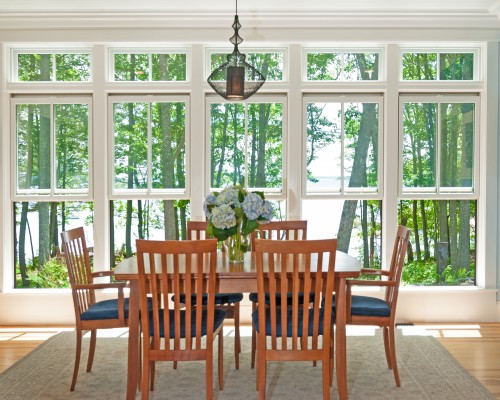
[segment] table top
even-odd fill
[[[216,272],[219,279],[256,279],[256,268],[255,253],[250,252],[245,255],[245,261],[241,263],[230,263],[224,253],[217,252],[217,267]],[[336,251],[335,276],[340,278],[344,277],[346,278],[359,276],[361,267],[361,263],[358,259],[343,252]],[[115,278],[119,280],[129,280],[138,279],[137,256],[133,256],[122,261],[114,268]]]

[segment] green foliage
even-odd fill
[[[38,256],[27,267],[27,280],[28,284],[23,286],[23,284],[19,266],[16,267],[16,288],[70,288],[67,269],[64,261],[60,258],[55,257],[48,260],[45,264],[40,267],[38,264]]]
[[[432,259],[425,261],[418,261],[406,263],[403,269],[402,278],[402,284],[405,285],[430,286],[443,285],[469,285],[474,284],[475,278],[475,272],[474,267],[472,264],[469,270],[462,268],[455,269],[448,265],[440,275],[437,271],[436,261]]]

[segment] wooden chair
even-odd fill
[[[206,399],[213,399],[213,340],[218,336],[218,378],[219,388],[223,390],[223,322],[227,312],[215,307],[216,265],[217,240],[213,239],[208,240],[162,241],[136,240],[137,251],[141,320],[143,336],[142,344],[143,363],[141,387],[143,400],[147,400],[149,396],[149,389],[154,390],[155,361],[183,361],[204,360],[206,364]],[[203,296],[207,298],[206,307],[198,307],[190,300],[195,296],[197,304],[201,304]],[[164,304],[172,293],[176,297],[171,306]],[[147,312],[149,293],[153,298],[151,312]],[[181,295],[185,295],[185,303],[180,303]]]
[[[70,390],[74,391],[78,375],[82,343],[82,337],[85,331],[91,331],[90,345],[86,372],[90,372],[92,367],[96,344],[96,329],[128,327],[128,299],[125,299],[123,290],[127,283],[93,283],[94,278],[106,276],[113,276],[113,271],[91,272],[89,255],[83,227],[61,232],[62,246],[72,291],[76,324],[76,352],[73,376]],[[113,288],[118,290],[118,298],[96,302],[95,290]]]
[[[395,322],[396,308],[401,277],[406,253],[409,240],[410,230],[404,226],[399,226],[395,240],[391,262],[389,270],[382,270],[365,268],[361,270],[361,274],[368,274],[372,276],[379,276],[382,280],[347,280],[347,286],[346,290],[347,300],[347,310],[351,310],[347,317],[347,323],[357,325],[375,325],[383,328],[383,335],[386,358],[389,369],[393,370],[396,386],[400,387],[400,380],[397,366],[395,344]],[[354,285],[374,287],[373,286],[385,287],[385,298],[381,299],[367,296],[353,295],[351,289]]]
[[[322,361],[323,400],[330,400],[330,387],[332,382],[333,362],[333,314],[331,307],[334,288],[334,274],[337,239],[315,240],[294,240],[284,241],[255,239],[255,253],[257,269],[258,300],[257,311],[252,313],[252,321],[257,333],[257,384],[259,400],[265,400],[267,361]],[[279,294],[287,294],[291,301],[289,306],[283,307],[277,300]],[[302,295],[306,298],[312,293],[316,294],[311,306],[308,302],[300,301]],[[328,265],[324,272],[316,273],[325,265]],[[324,300],[325,307],[321,307],[321,296]],[[269,305],[266,304],[266,295],[269,299]]]
[[[233,319],[235,334],[234,346],[235,364],[235,368],[239,370],[239,355],[241,351],[240,324],[240,303],[243,299],[243,293],[216,293],[215,298],[215,307],[226,311],[226,319]],[[207,239],[206,230],[208,223],[207,221],[188,221],[187,226],[187,238],[190,240],[194,240]],[[196,304],[196,298],[192,298],[193,304]],[[203,301],[204,306],[206,302],[206,298],[205,297]],[[181,302],[183,302],[184,297],[181,297]],[[224,251],[224,247],[222,245],[222,251]]]
[[[271,221],[263,225],[257,230],[252,233],[252,249],[254,249],[256,238],[264,239],[283,240],[303,240],[307,239],[307,220],[289,220],[287,221]],[[255,363],[256,341],[256,334],[254,329],[252,329],[251,354],[251,368],[254,368]],[[252,313],[257,309],[257,293],[254,292],[249,294],[249,299],[252,303]]]

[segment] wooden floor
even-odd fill
[[[417,324],[433,334],[461,364],[500,400],[500,323],[483,324],[462,323],[460,324]],[[72,330],[72,328],[48,327],[44,328],[30,327],[0,327],[0,373],[20,359],[45,340],[57,333],[66,330]]]

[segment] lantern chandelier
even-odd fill
[[[212,72],[207,80],[209,84],[219,95],[228,100],[243,100],[248,98],[258,91],[264,83],[266,79],[261,72],[245,61],[246,55],[239,52],[238,46],[243,40],[239,35],[240,24],[237,13],[237,0],[236,1],[236,13],[232,27],[234,30],[234,35],[230,38],[230,42],[234,45],[234,49],[232,53],[227,55],[227,61]]]

